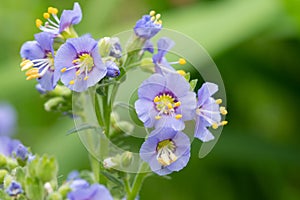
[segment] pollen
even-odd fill
[[[158,116],[155,116],[156,121],[157,120],[161,119],[161,116],[157,115]]]
[[[177,70],[177,73],[181,75],[181,76],[185,76],[186,74],[187,73],[183,70]]]
[[[72,79],[69,83],[70,85],[74,85],[75,81],[73,80]]]
[[[220,108],[220,112],[222,115],[226,115],[228,113],[225,107],[221,106]]]
[[[222,99],[218,99],[214,102],[216,102],[216,104],[221,104],[222,103]]]
[[[26,76],[37,75],[38,75],[39,70],[37,69],[39,68],[33,68],[29,70],[25,73]]]
[[[176,116],[175,114],[175,118],[178,120],[182,118],[182,115],[181,114],[177,114]]]
[[[174,102],[174,107],[179,107],[181,104],[181,102],[179,101],[175,103]]]
[[[167,107],[169,108],[167,109],[173,109],[173,107],[171,103],[168,103]]]
[[[218,124],[217,123],[213,123],[212,126],[213,129],[217,129],[218,128]]]
[[[161,14],[156,14],[155,18],[156,16],[156,20],[159,20],[161,16]]]
[[[89,79],[88,78],[90,77],[86,76],[84,78],[85,81]]]
[[[53,7],[48,7],[48,13],[56,15],[58,13],[58,9]]]
[[[63,73],[68,69],[64,67],[64,68],[61,69],[62,74]]]
[[[153,10],[151,11],[150,11],[149,15],[152,16],[156,15],[155,14],[155,11]]]
[[[186,64],[186,60],[182,58],[181,57],[178,61],[179,64],[181,65],[185,65]]]
[[[43,13],[43,17],[46,19],[49,19],[50,18],[50,14],[46,12],[47,13]]]
[[[81,72],[80,70],[77,70],[75,74],[77,75],[75,76],[79,76]]]
[[[228,121],[222,121],[221,124],[223,126],[227,125],[228,123]]]
[[[35,23],[37,28],[40,28],[41,27],[43,23],[40,19],[36,19]]]
[[[160,98],[157,96],[156,96],[153,101],[156,103],[160,101]]]
[[[26,79],[26,80],[30,80],[35,79],[40,77],[39,74],[35,74],[35,75],[28,76]]]
[[[20,63],[21,71],[24,71],[29,69],[33,67],[35,65],[29,60],[24,60]]]

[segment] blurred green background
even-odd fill
[[[153,8],[163,15],[164,27],[177,30],[193,38],[205,47],[219,68],[226,88],[229,114],[227,118],[229,123],[224,129],[219,141],[211,153],[203,159],[198,159],[198,150],[201,143],[194,140],[191,161],[186,168],[179,173],[171,174],[172,180],[167,180],[157,176],[152,176],[146,180],[140,195],[142,200],[166,200],[229,199],[296,200],[300,199],[300,137],[298,129],[300,93],[300,21],[300,0],[162,0],[158,1],[148,0],[143,1],[137,0],[80,0],[83,12],[83,20],[76,28],[80,34],[89,32],[97,38],[113,34],[132,28],[138,18]],[[56,113],[47,113],[43,108],[43,102],[34,88],[35,81],[25,81],[25,77],[19,68],[20,61],[19,50],[23,42],[33,39],[33,34],[38,32],[34,22],[50,5],[61,9],[71,9],[74,1],[64,0],[0,0],[0,70],[0,101],[10,102],[18,112],[18,133],[16,137],[21,139],[25,145],[30,146],[34,152],[53,154],[57,157],[60,165],[60,176],[62,181],[71,169],[87,169],[89,165],[86,151],[76,135],[66,135],[67,131],[73,127],[73,121]]]

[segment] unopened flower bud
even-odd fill
[[[116,77],[120,75],[120,71],[117,65],[112,61],[106,61],[105,64],[107,68],[107,72],[106,76],[114,78],[112,77]]]
[[[134,129],[134,125],[129,122],[125,121],[119,121],[121,122],[117,122],[117,127],[118,125],[119,129],[125,133],[132,133]]]
[[[109,169],[116,167],[118,164],[118,163],[114,157],[109,157],[105,159],[104,158],[103,164],[104,168]]]
[[[45,110],[47,111],[51,111],[56,109],[60,104],[64,102],[64,99],[61,97],[54,97],[56,98],[52,98],[47,101],[44,105]]]
[[[123,167],[127,167],[131,165],[130,164],[132,163],[132,157],[133,159],[132,152],[127,151],[123,153],[121,157],[121,163]]]

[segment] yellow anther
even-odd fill
[[[35,24],[36,22],[36,26],[38,29],[41,25],[42,27],[43,22],[39,19],[36,19]]]
[[[79,71],[78,69],[75,74],[77,75],[75,76],[79,76],[81,73],[80,69]]]
[[[173,109],[173,107],[171,103],[168,103],[167,107],[168,105],[168,109]]]
[[[79,60],[81,59],[75,59],[71,62],[74,64],[81,61]]]
[[[87,76],[85,76],[84,78],[85,82],[89,77]]]
[[[72,79],[69,83],[70,85],[74,85],[75,81],[73,80]]]
[[[156,20],[158,20],[161,16],[161,14],[156,14],[155,18],[156,16]]]
[[[65,67],[60,70],[63,74],[67,69],[66,67]]]
[[[155,116],[156,121],[157,120],[161,119],[161,116],[157,115],[158,116]]]
[[[156,96],[153,101],[156,103],[160,101],[160,98],[157,96]]]
[[[155,21],[156,17],[155,19],[155,16],[152,16],[151,19],[151,21]]]
[[[186,60],[182,58],[181,57],[178,61],[179,64],[182,65],[186,64]]]
[[[157,23],[158,24],[162,25],[162,20],[158,20]]]
[[[220,112],[222,115],[226,115],[228,113],[225,107],[221,106],[220,108]]]
[[[178,114],[174,117],[178,120],[182,118],[182,115],[180,114]]]
[[[221,104],[222,103],[222,99],[218,99],[214,102],[216,102],[216,104]]]
[[[213,123],[212,126],[213,129],[217,129],[218,128],[218,124],[217,123]]]
[[[46,19],[49,19],[50,18],[50,14],[48,13],[43,13],[43,17]]]
[[[179,101],[175,103],[174,102],[174,107],[179,107],[181,104],[181,102]]]
[[[228,121],[222,121],[221,124],[223,126],[228,124]]]
[[[177,70],[177,73],[181,75],[181,76],[185,76],[186,74],[187,73],[183,70]]]
[[[25,73],[26,76],[37,75],[39,71],[38,68],[33,68],[29,70]]]
[[[40,77],[40,75],[39,74],[35,74],[35,75],[28,76],[26,79],[26,80],[30,80],[35,79]]]
[[[150,11],[149,15],[152,16],[156,15],[155,14],[155,11],[153,10],[151,11]]]
[[[56,15],[58,13],[58,9],[53,7],[48,7],[48,13]]]
[[[35,65],[29,60],[26,60],[22,61],[20,65],[21,67],[21,71],[24,71],[29,69],[33,67]]]

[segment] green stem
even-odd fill
[[[90,154],[89,153],[89,157],[91,165],[91,166],[94,176],[96,184],[97,182],[98,184],[100,180],[99,179],[100,175],[99,177],[100,171],[100,164],[98,160],[93,156]]]
[[[125,174],[127,175],[123,178],[125,191],[128,197],[129,194],[130,196],[131,190],[129,180],[128,174]]]
[[[141,164],[139,171],[136,175],[133,183],[131,193],[127,196],[127,200],[135,200],[136,196],[138,195],[140,190],[145,177],[146,177],[147,173],[143,173],[144,170],[147,166],[147,162],[146,164],[145,162]]]

